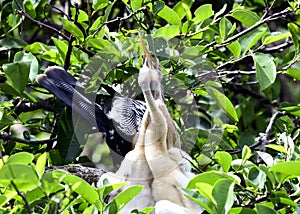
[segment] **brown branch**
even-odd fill
[[[68,41],[70,41],[70,38],[66,35],[55,28],[42,22],[35,19],[34,19],[30,16],[23,10],[21,5],[15,0],[15,2],[19,9],[17,12],[21,15],[23,16],[35,24],[43,28],[48,29],[56,33],[60,36],[67,40]]]
[[[0,135],[0,139],[2,139],[6,141],[13,141],[25,144],[33,145],[46,144],[52,143],[56,141],[58,139],[54,138],[43,140],[29,140],[18,138],[9,134],[5,132],[1,132]]]
[[[11,181],[11,183],[14,188],[19,196],[21,197],[25,204],[26,210],[27,208],[27,213],[30,214],[31,212],[29,204],[25,196],[19,191],[17,187],[13,181]]]
[[[37,102],[33,103],[31,103],[26,100],[21,100],[23,101],[17,100],[15,100],[14,105],[15,105],[15,109],[14,111],[16,115],[18,115],[24,112],[28,112],[33,111],[40,109],[42,109],[48,111],[54,112],[54,110],[55,110],[53,106],[54,102],[54,98],[49,98],[45,100],[38,100]]]
[[[267,127],[265,133],[261,133],[259,134],[259,138],[256,143],[253,144],[248,147],[251,149],[253,149],[259,146],[262,146],[262,149],[264,149],[265,145],[270,144],[271,140],[270,142],[269,138],[271,134],[271,131],[274,125],[277,118],[284,115],[286,113],[281,111],[276,111],[271,117]],[[239,150],[224,150],[231,154],[237,154],[242,152],[242,149],[237,149]]]
[[[117,17],[114,19],[107,21],[106,21],[101,24],[101,26],[94,30],[93,34],[95,35],[96,34],[101,30],[103,26],[114,23],[115,22],[122,22],[127,20],[141,12],[148,10],[147,9],[147,7],[145,6],[143,7],[142,7],[130,14],[124,17]]]
[[[266,18],[262,17],[262,19],[253,25],[237,34],[231,37],[225,41],[221,44],[216,44],[216,42],[215,41],[210,43],[205,46],[205,48],[209,48],[211,47],[214,49],[221,48],[226,46],[232,42],[233,42],[241,37],[246,34],[258,27],[264,24],[281,18],[291,12],[287,7],[286,9],[280,12],[274,14]]]

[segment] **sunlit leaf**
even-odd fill
[[[178,35],[180,31],[179,28],[179,26],[175,25],[170,25],[172,26],[167,26],[159,28],[154,34],[153,36],[154,38],[159,37],[167,37],[165,38],[170,39]]]
[[[286,72],[287,74],[294,78],[298,81],[300,82],[300,68],[289,68]]]
[[[10,86],[11,86],[16,90],[17,90],[19,94],[22,94],[26,86],[29,76],[31,63],[29,62],[15,62],[17,63],[13,63],[5,64],[3,65],[3,69],[5,73],[5,75]]]
[[[260,17],[255,13],[250,10],[246,9],[237,9],[232,13],[232,17],[233,17],[247,26],[251,26],[258,22],[260,19]]]
[[[238,41],[235,41],[226,46],[231,52],[235,58],[239,57],[241,53],[241,47]]]
[[[30,163],[32,162],[34,157],[31,153],[25,152],[18,152],[18,153],[11,155],[6,162],[6,164],[16,163],[25,164],[25,165]]]
[[[206,88],[209,94],[218,104],[228,115],[233,121],[237,122],[240,119],[238,119],[236,111],[233,105],[229,99],[222,93],[218,90],[210,86],[207,86]]]
[[[164,6],[158,13],[157,15],[159,16],[168,22],[173,25],[177,25],[180,26],[181,24],[181,20],[177,13],[169,7],[168,6]]]
[[[284,33],[280,33],[278,32],[276,33],[272,33],[271,35],[267,36],[263,39],[263,44],[265,45],[275,42],[285,39],[291,35],[289,32]]]
[[[92,6],[95,11],[97,11],[105,7],[109,4],[109,1],[107,0],[93,0],[93,2]]]
[[[217,153],[216,151],[215,158],[217,161],[222,167],[225,172],[228,172],[231,165],[232,160],[232,156],[228,153],[224,151],[218,151]]]
[[[90,185],[84,180],[81,178],[70,174],[64,171],[60,170],[56,170],[52,172],[53,176],[58,178],[62,180],[64,183],[69,184],[73,191],[74,191],[79,194],[84,198],[90,202],[91,204],[95,204],[99,199],[97,191]]]
[[[234,183],[226,179],[222,179],[218,181],[217,181],[213,189],[212,194],[217,204],[217,213],[223,214],[228,213],[232,206],[234,201],[234,194],[233,190],[234,186]]]
[[[212,9],[212,5],[210,4],[205,4],[196,9],[194,13],[195,15],[194,22],[197,23],[198,23],[206,19],[211,17],[212,15],[213,17],[214,11]]]
[[[29,78],[31,82],[34,82],[37,75],[38,75],[39,71],[39,64],[37,59],[34,55],[30,53],[29,53],[20,52],[16,53],[14,57],[14,61],[15,63],[20,62],[30,62],[30,67]]]
[[[271,167],[270,166],[270,171],[279,172],[288,175],[296,176],[300,176],[300,162],[298,161],[291,161],[289,162],[282,162],[278,163],[275,165]]]
[[[136,185],[137,186],[131,186],[124,190],[115,197],[108,205],[108,213],[110,214],[114,214],[121,210],[127,203],[135,197],[142,191],[143,187],[144,186],[140,186]]]
[[[256,75],[260,85],[261,90],[263,90],[267,88],[273,84],[275,82],[276,78],[276,66],[273,60],[273,57],[270,57],[272,56],[261,53],[256,53],[252,55],[255,64],[256,70]]]
[[[84,40],[84,35],[82,31],[72,22],[66,19],[62,19],[63,26],[65,30],[66,30],[70,33],[77,39],[81,42],[85,41]]]

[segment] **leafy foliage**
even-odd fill
[[[142,189],[138,186],[132,187],[119,194],[110,204],[104,198],[112,191],[119,188],[124,184],[106,185],[98,189],[80,178],[61,170],[45,171],[45,167],[84,162],[109,162],[108,149],[99,143],[92,146],[90,155],[81,155],[83,148],[96,140],[90,127],[44,89],[36,85],[35,78],[49,65],[58,65],[67,69],[76,77],[88,76],[85,92],[98,100],[109,100],[113,97],[112,89],[121,88],[131,96],[139,89],[133,83],[141,63],[141,48],[136,37],[138,32],[142,32],[150,48],[160,59],[163,71],[166,103],[181,135],[183,147],[190,150],[196,175],[183,191],[185,195],[198,203],[209,213],[299,213],[299,180],[300,176],[299,153],[299,124],[300,108],[299,83],[300,79],[299,52],[299,36],[300,32],[299,1],[264,1],[256,0],[234,1],[218,1],[211,5],[208,1],[145,1],[137,0],[108,1],[98,0],[73,3],[69,6],[62,1],[16,1],[0,1],[0,110],[0,146],[1,150],[0,173],[0,213],[98,213],[116,213]],[[146,208],[133,213],[150,213],[153,208]],[[194,103],[185,109],[183,103]]]

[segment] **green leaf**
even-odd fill
[[[68,108],[67,107],[61,116],[61,117],[58,124],[57,147],[61,155],[66,161],[70,163],[74,161],[80,154],[82,151],[78,138],[80,134],[80,132],[76,133],[77,130],[79,131],[81,130],[76,129],[80,127],[84,128],[80,125],[88,125],[82,121],[78,118],[76,119],[72,117],[72,111]]]
[[[273,32],[271,35],[267,36],[263,39],[263,45],[265,45],[275,42],[285,39],[291,35],[289,32],[283,33],[277,32]]]
[[[252,156],[251,149],[246,145],[245,145],[242,150],[242,158],[243,162],[245,162]]]
[[[256,70],[256,76],[259,82],[259,83],[261,90],[264,90],[270,86],[275,82],[276,78],[276,67],[272,57],[269,55],[268,55],[261,53],[256,53],[252,55],[255,64]]]
[[[272,209],[271,208],[261,204],[257,204],[255,205],[257,213],[258,214],[276,214],[276,212]]]
[[[215,158],[219,164],[220,164],[225,172],[228,172],[230,168],[232,160],[232,156],[227,152],[223,151],[218,151],[217,153],[216,151]]]
[[[52,62],[59,65],[63,65],[64,63],[64,61],[58,51],[52,50],[48,51],[45,51],[42,56],[42,59],[46,60],[50,62]]]
[[[47,160],[47,152],[45,152],[39,156],[36,162],[36,170],[40,177],[42,176],[45,170],[45,168]]]
[[[70,33],[77,39],[81,42],[85,41],[84,40],[84,35],[82,31],[72,22],[66,19],[62,19],[62,23],[65,30],[66,30]]]
[[[92,204],[96,204],[99,199],[98,193],[97,192],[91,185],[81,178],[74,175],[72,175],[62,170],[56,170],[52,172],[54,178],[58,178],[65,183],[69,185],[70,185],[71,189],[80,195],[84,198],[90,203]]]
[[[229,99],[222,93],[220,92],[216,89],[210,86],[206,86],[206,88],[209,94],[228,115],[234,122],[236,122],[240,119],[238,119],[236,111],[233,105]]]
[[[223,214],[228,213],[232,206],[234,201],[234,192],[233,194],[234,183],[226,179],[222,179],[218,181],[215,183],[212,194],[217,204],[217,213],[219,214]]]
[[[165,5],[164,1],[162,1],[158,0],[160,1],[155,1],[152,8],[154,14],[158,14],[157,13],[162,10]]]
[[[288,28],[291,34],[292,39],[295,47],[296,51],[299,51],[299,39],[298,41],[299,37],[297,32],[298,32],[297,28],[298,29],[297,25],[296,25],[293,23],[288,23]]]
[[[83,23],[89,21],[89,19],[88,14],[84,11],[79,9],[78,12],[79,12],[78,15],[77,22],[83,24],[85,24]],[[72,16],[72,19],[75,19],[77,11],[76,8],[70,8]]]
[[[241,43],[241,48],[243,52],[243,54],[246,54],[253,46],[257,44],[257,43],[267,32],[267,28],[258,28],[254,30],[241,37],[239,40],[240,45]]]
[[[300,106],[290,106],[281,108],[279,109],[287,112],[293,115],[300,117]]]
[[[228,35],[232,28],[232,24],[228,19],[224,17],[225,18],[222,18],[219,24],[219,27],[220,35],[224,41],[228,36]]]
[[[154,32],[153,38],[162,37],[166,37],[169,41],[169,39],[173,38],[178,35],[180,31],[179,26],[175,25],[170,25],[172,26],[167,26],[159,28],[155,33]]]
[[[282,162],[278,163],[275,165],[271,167],[270,166],[270,171],[279,172],[288,175],[296,176],[300,176],[300,162],[296,161],[291,161],[289,162]]]
[[[253,25],[259,21],[260,19],[260,17],[255,13],[247,9],[237,9],[232,13],[232,17],[236,19],[242,23],[249,27]]]
[[[157,15],[159,16],[168,22],[173,25],[176,25],[181,26],[181,20],[177,13],[169,7],[168,6],[164,6],[158,13]]]
[[[26,46],[27,44],[26,42],[17,38],[13,38],[7,37],[0,40],[0,51],[13,49],[18,48],[16,49],[21,48],[22,48]]]
[[[235,41],[233,42],[228,45],[227,46],[227,47],[231,52],[235,58],[239,57],[241,53],[241,47],[238,41]]]
[[[50,50],[48,46],[43,43],[39,42],[33,42],[35,43],[26,46],[25,49],[27,51],[32,53],[33,54],[41,54],[45,51],[49,51]]]
[[[300,82],[300,68],[289,68],[286,72],[287,74],[294,78],[298,81]]]
[[[31,63],[29,62],[19,62],[15,63],[3,64],[3,69],[5,73],[5,75],[7,79],[8,84],[14,88],[19,94],[22,94],[26,86],[29,76]]]
[[[209,213],[212,214],[217,212],[213,212],[216,210],[215,205],[216,207],[214,199],[212,197],[212,200],[203,195],[201,194],[203,193],[196,192],[192,190],[184,189],[182,189],[182,191],[186,197],[194,201],[198,204]],[[204,185],[202,189],[202,187],[199,187],[200,192],[203,192],[200,190],[206,191],[208,190],[203,189],[208,185]]]
[[[142,7],[143,1],[141,0],[131,0],[130,3],[133,11],[135,11]]]
[[[68,43],[65,41],[60,40],[56,38],[52,38],[53,41],[56,47],[59,52],[60,55],[62,59],[65,59],[66,57],[67,52],[68,48]]]
[[[195,13],[195,18],[193,19],[196,24],[206,19],[211,17],[212,15],[213,17],[214,11],[212,9],[212,5],[210,4],[205,4],[201,6],[195,10],[194,15]]]
[[[138,194],[142,191],[143,187],[143,186],[136,185],[127,188],[120,193],[108,204],[107,209],[108,207],[108,212],[109,214],[113,214],[117,213],[131,200]]]
[[[231,214],[257,214],[253,209],[245,207],[233,207],[235,208],[231,208],[229,212]]]
[[[20,153],[16,153],[10,156],[6,162],[6,164],[16,163],[23,164],[27,165],[28,164],[32,162],[34,158],[34,157],[31,153],[25,152],[18,152]]]
[[[27,0],[23,2],[23,4],[25,11],[30,17],[35,18],[36,18],[36,12],[31,0]]]
[[[90,47],[95,48],[100,50],[105,48],[111,46],[112,43],[108,40],[99,38],[89,38],[87,41],[87,47]]]
[[[187,184],[187,189],[193,189],[197,188],[197,186],[196,184],[200,182],[201,183],[206,183],[212,185],[210,186],[214,186],[217,181],[221,179],[227,178],[229,180],[233,182],[238,183],[237,180],[230,176],[225,173],[224,173],[220,171],[212,171],[208,172],[204,172],[198,175],[191,179],[188,185]]]
[[[14,57],[14,63],[21,62],[19,63],[26,62],[30,63],[30,67],[29,78],[31,82],[34,82],[39,72],[39,65],[38,61],[35,56],[31,53],[17,52]]]
[[[39,185],[39,179],[35,171],[32,166],[18,163],[11,163],[3,166],[0,170],[0,181],[2,185],[9,185],[12,180],[19,190],[20,191],[27,191],[36,187]]]
[[[97,11],[105,7],[109,4],[109,1],[107,0],[93,0],[93,2],[92,6],[95,11]]]
[[[191,6],[193,2],[194,1],[188,0],[184,1],[181,1],[176,4],[173,8],[179,16],[181,20],[182,19],[186,16],[187,20],[191,20],[192,18],[192,14],[190,10]]]
[[[286,154],[288,153],[284,146],[273,144],[269,144],[264,147],[266,147],[280,152]]]
[[[253,184],[260,189],[263,189],[265,185],[267,175],[266,177],[266,174],[264,173],[265,172],[259,169],[259,168],[255,166],[256,167],[252,167],[249,171],[248,176],[249,181],[253,182],[251,183]]]

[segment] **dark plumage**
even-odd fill
[[[135,135],[138,131],[144,114],[146,110],[146,106],[144,102],[124,97],[120,95],[114,97],[110,111],[105,111],[102,106],[88,99],[83,93],[84,88],[75,78],[62,68],[57,66],[53,66],[46,69],[45,74],[38,75],[36,79],[39,85],[45,88],[70,107],[93,126],[98,127],[99,131],[105,133],[106,137],[106,142],[113,151],[124,157],[133,147],[132,140]],[[117,128],[118,132],[114,129],[113,124]]]

